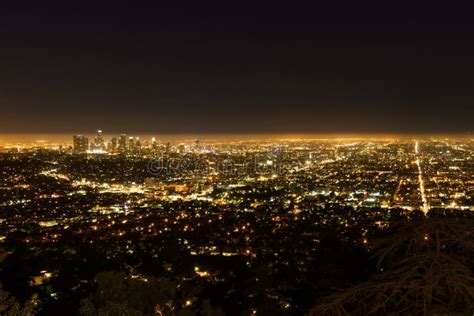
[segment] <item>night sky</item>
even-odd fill
[[[179,1],[169,1],[169,7],[132,7],[120,3],[91,7],[60,7],[0,8],[0,132],[91,132],[99,128],[109,132],[204,133],[467,133],[473,132],[474,110],[474,18],[466,16],[402,16],[348,9],[343,12],[326,8],[293,6],[229,7],[200,4],[171,7]]]

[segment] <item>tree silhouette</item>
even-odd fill
[[[311,311],[311,315],[373,315],[402,314],[419,315],[469,313],[474,313],[474,275],[471,269],[473,263],[474,247],[474,221],[466,219],[428,218],[421,218],[414,221],[396,227],[394,234],[382,239],[373,246],[379,272],[371,280],[334,294],[324,299]]]

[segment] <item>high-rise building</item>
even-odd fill
[[[142,146],[142,144],[138,136],[137,138],[136,136],[135,141],[135,148],[136,150],[140,150]]]
[[[109,144],[108,143],[108,147],[109,151],[115,151],[117,148],[117,139],[116,137],[112,137],[112,138]]]
[[[199,139],[196,139],[194,145],[194,149],[195,151],[199,151],[201,148],[201,144]]]
[[[127,147],[127,145],[126,134],[121,134],[118,142],[118,149],[121,151],[125,151]]]
[[[102,130],[98,130],[97,135],[95,138],[95,149],[105,150],[106,148],[104,138],[103,140]]]
[[[73,138],[73,151],[76,153],[84,153],[89,149],[89,145],[88,138],[82,135],[74,135]]]
[[[129,137],[128,143],[128,147],[130,151],[134,151],[135,149],[135,141],[134,137]]]

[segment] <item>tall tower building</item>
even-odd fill
[[[110,142],[109,144],[109,148],[111,151],[115,151],[117,148],[117,138],[115,137],[113,137]]]
[[[97,135],[95,138],[95,148],[98,149],[105,150],[106,148],[104,139],[102,134],[102,130],[98,130]]]
[[[89,145],[88,138],[82,135],[74,135],[73,138],[73,151],[76,153],[84,153],[89,149]]]
[[[126,134],[121,134],[118,142],[118,149],[121,151],[125,151],[127,147],[127,143]]]
[[[194,151],[199,151],[201,148],[201,144],[199,139],[196,139],[194,143]]]
[[[128,147],[130,151],[134,151],[135,149],[135,141],[134,137],[129,137],[128,143]]]
[[[142,144],[138,136],[137,138],[136,136],[135,141],[135,149],[137,150],[141,150]]]

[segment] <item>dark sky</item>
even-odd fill
[[[109,132],[208,133],[465,133],[473,131],[474,111],[474,19],[468,16],[412,15],[386,14],[394,10],[383,8],[378,12],[347,8],[343,10],[318,7],[299,7],[293,4],[253,7],[216,7],[197,0],[193,6],[177,1],[160,1],[155,3],[170,3],[169,7],[133,7],[118,1],[107,5],[84,7],[0,7],[0,132],[90,132],[99,128]]]

